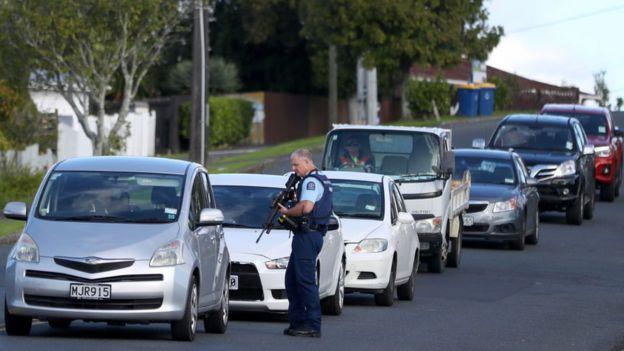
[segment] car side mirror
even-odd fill
[[[532,187],[537,185],[538,184],[537,179],[530,177],[526,179],[526,186]]]
[[[327,227],[328,231],[331,231],[338,230],[340,226],[337,218],[333,216],[332,215],[329,219]]]
[[[617,137],[624,137],[624,131],[620,130],[620,129],[617,125],[614,129],[614,135]]]
[[[583,155],[593,155],[595,153],[594,146],[592,145],[586,145],[583,149]]]
[[[3,212],[5,217],[10,219],[21,220],[27,220],[27,212],[28,212],[26,204],[23,202],[10,202],[5,205]]]
[[[221,210],[217,209],[209,208],[205,208],[201,210],[199,221],[199,226],[208,226],[219,225],[223,224],[224,216]]]
[[[455,155],[454,151],[450,150],[452,151],[445,151],[443,154],[441,169],[442,173],[443,173],[448,175],[453,174],[455,166]]]
[[[486,144],[485,145],[485,140],[482,138],[476,138],[478,139],[473,139],[472,144],[472,148],[477,149],[484,149]]]
[[[411,214],[410,214],[406,212],[399,212],[398,215],[398,221],[403,224],[408,224],[414,222],[414,219]]]

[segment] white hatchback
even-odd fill
[[[269,234],[265,234],[257,244],[256,240],[264,223],[271,212],[270,206],[273,200],[284,187],[287,180],[285,176],[249,174],[222,174],[209,176],[214,190],[217,207],[223,211],[225,238],[231,255],[230,310],[285,312],[289,309],[285,288],[285,273],[291,251],[291,243],[292,233],[274,221],[275,228]],[[345,249],[338,218],[332,217],[329,230],[324,238],[323,246],[317,261],[317,278],[322,305],[323,313],[337,315],[341,313],[344,299],[344,282],[346,263]]]
[[[420,247],[414,219],[407,211],[403,198],[395,182],[388,176],[366,173],[325,171],[326,176],[331,180],[333,189],[333,211],[341,218],[342,230],[345,240],[345,250],[347,257],[347,270],[345,285],[347,292],[374,293],[376,305],[392,306],[396,290],[399,300],[412,300],[414,295],[415,280],[418,269]]]

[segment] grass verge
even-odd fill
[[[25,223],[26,222],[22,221],[7,219],[0,219],[0,238],[11,234],[18,233],[23,229]]]

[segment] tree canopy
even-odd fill
[[[98,0],[26,0],[3,2],[4,33],[11,33],[8,37],[16,51],[29,52],[31,60],[30,73],[39,86],[59,92],[72,107],[86,135],[92,140],[95,154],[104,154],[123,147],[123,141],[127,135],[126,119],[130,106],[148,69],[157,61],[164,46],[181,19],[181,14],[188,6],[186,2],[141,0],[102,1]],[[116,74],[123,78],[122,96],[118,119],[109,132],[104,129],[104,110],[106,94],[111,90]],[[90,102],[94,104],[97,117],[96,130],[92,130],[87,121]]]

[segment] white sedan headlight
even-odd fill
[[[173,266],[175,265],[184,264],[183,255],[183,244],[178,239],[157,249],[154,253],[150,261],[150,267],[156,267]]]
[[[493,211],[494,213],[511,211],[516,209],[517,207],[517,202],[516,198],[513,198],[506,201],[497,202],[494,204]]]
[[[561,177],[565,176],[574,175],[576,172],[575,160],[569,160],[560,164],[557,168],[554,173],[554,177]]]
[[[382,252],[386,250],[388,246],[388,241],[385,239],[364,239],[358,243],[354,249],[354,253],[375,253]]]
[[[441,217],[436,217],[434,218],[426,219],[417,221],[416,223],[416,227],[417,233],[437,233],[441,232],[441,224],[442,222]]]
[[[23,233],[20,237],[14,248],[11,256],[14,260],[22,262],[39,263],[39,252],[37,244],[34,241],[27,233]]]
[[[609,146],[600,146],[594,148],[595,152],[595,154],[599,157],[610,157],[611,155],[611,147]]]
[[[284,257],[276,259],[265,262],[265,265],[267,269],[286,269],[288,265],[289,261],[289,257]]]

